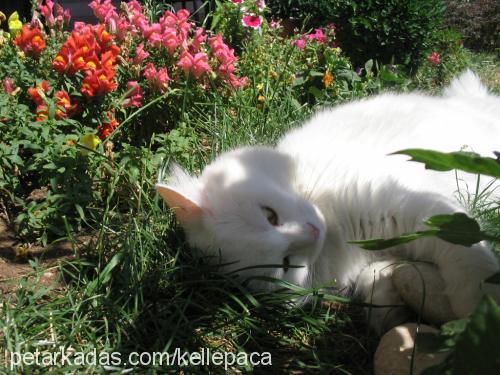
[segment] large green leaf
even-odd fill
[[[445,153],[431,150],[419,149],[407,149],[393,153],[396,154],[402,154],[410,156],[412,161],[420,162],[425,164],[425,168],[440,171],[447,171],[455,169],[462,170],[466,172],[491,176],[496,178],[500,178],[500,162],[496,159],[488,157],[483,157],[471,152],[457,152]]]
[[[433,235],[437,232],[433,230],[427,231],[421,231],[413,233],[404,234],[398,237],[387,239],[376,239],[353,241],[349,241],[349,243],[358,245],[362,248],[366,250],[381,250],[400,245],[416,240],[416,239]]]
[[[458,337],[453,358],[453,374],[496,374],[500,373],[500,347],[499,343],[500,333],[500,307],[489,297],[484,297],[477,309],[471,316],[469,322],[462,333]]]
[[[404,244],[423,237],[436,236],[448,242],[465,246],[470,246],[483,240],[488,240],[499,241],[500,239],[481,231],[479,225],[475,219],[469,217],[463,213],[455,213],[451,215],[437,215],[430,218],[424,222],[431,229],[423,231],[419,231],[412,233],[406,233],[400,236],[389,239],[376,239],[356,241],[349,241],[349,243],[358,245],[362,248],[368,250],[383,250],[395,246]]]
[[[426,225],[440,229],[436,232],[436,236],[446,241],[454,244],[458,244],[466,246],[471,246],[476,243],[488,238],[481,230],[477,221],[469,217],[463,213],[456,213],[452,215],[437,215],[432,217],[425,222]]]

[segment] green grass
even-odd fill
[[[480,76],[484,83],[496,94],[500,94],[500,55],[492,53],[482,53],[478,54],[471,54],[471,68],[475,70]]]
[[[153,189],[161,158],[150,146],[142,149],[139,157],[134,160],[134,169],[124,162],[115,167],[107,207],[92,207],[100,221],[88,221],[89,231],[96,239],[89,248],[75,252],[75,259],[60,264],[60,288],[40,287],[37,280],[43,272],[34,262],[34,279],[23,281],[23,287],[4,298],[0,311],[0,339],[8,352],[25,352],[64,346],[79,352],[121,352],[124,358],[130,352],[173,352],[174,348],[196,352],[203,348],[222,351],[268,352],[272,354],[272,368],[231,368],[228,372],[289,373],[293,370],[309,373],[370,373],[372,357],[377,339],[368,332],[360,308],[354,304],[339,303],[335,296],[322,294],[317,291],[285,287],[278,293],[252,293],[230,275],[221,274],[186,245],[182,232]],[[165,150],[175,150],[163,156],[176,158],[189,170],[197,172],[219,153],[243,144],[272,144],[288,129],[298,125],[313,112],[313,108],[297,105],[284,82],[265,82],[277,91],[265,93],[266,101],[263,108],[257,108],[257,92],[245,91],[224,104],[216,97],[208,103],[198,103],[183,114],[184,130],[166,146]],[[52,373],[109,373],[98,364],[52,367]],[[189,373],[227,373],[222,367],[213,366],[182,368]],[[312,293],[312,303],[298,308],[289,308],[293,298]],[[46,373],[47,367],[13,367],[16,373]],[[162,368],[148,367],[134,369],[139,373],[177,371],[177,367]],[[477,62],[483,77],[496,77],[489,66],[483,69],[482,60]],[[498,74],[498,63],[493,63],[494,68]],[[76,234],[68,233],[69,239]]]
[[[237,352],[268,352],[272,354],[273,372],[288,372],[294,369],[356,373],[369,373],[374,337],[367,332],[359,307],[336,304],[334,296],[323,297],[316,291],[296,289],[275,293],[252,294],[232,276],[221,274],[186,246],[182,232],[153,189],[160,160],[150,148],[143,148],[140,158],[136,159],[132,171],[125,162],[117,166],[110,182],[111,189],[106,207],[90,207],[100,222],[87,221],[95,240],[91,247],[75,252],[76,259],[64,263],[59,267],[61,288],[39,288],[36,281],[26,281],[23,287],[5,299],[0,314],[5,349],[10,352],[25,352],[52,348],[47,342],[57,342],[57,346],[71,347],[78,352],[122,352],[173,352],[175,347],[194,352],[206,347],[213,350]],[[223,104],[216,96],[210,103],[199,103],[184,114],[183,122],[196,131],[195,139],[187,137],[188,129],[170,142],[180,144],[184,136],[191,141],[173,153],[187,168],[196,172],[219,153],[242,144],[272,143],[289,128],[296,126],[311,114],[311,108],[298,106],[290,95],[269,95],[264,108],[257,108],[254,93],[236,95],[229,104]],[[61,373],[69,371],[100,373],[104,371],[101,365],[52,368]],[[314,303],[300,308],[290,308],[291,301],[298,296],[315,293]],[[211,366],[207,368],[188,368],[189,372],[205,373],[209,370],[215,373],[226,373],[222,367]],[[44,367],[20,367],[12,370],[27,373],[45,373]],[[149,366],[148,371],[166,371]],[[255,373],[267,369],[256,367]],[[36,270],[38,277],[44,271]]]

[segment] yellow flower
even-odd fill
[[[323,77],[322,81],[326,89],[327,88],[333,83],[334,78],[332,74],[328,71],[326,71]]]
[[[25,60],[26,59],[26,55],[25,55],[24,51],[18,51],[17,54],[21,60]]]
[[[263,83],[260,83],[256,85],[256,88],[260,91],[261,91],[265,88],[264,87]]]
[[[86,155],[89,153],[88,149],[93,150],[95,150],[100,142],[100,139],[94,134],[86,134],[80,137],[80,144],[84,146],[87,149],[82,149],[80,150],[81,154]]]
[[[19,15],[16,11],[9,16],[8,21],[9,30],[12,36],[15,37],[20,30],[21,30],[23,25],[21,21],[19,19]]]
[[[17,259],[25,259],[28,257],[29,253],[29,251],[27,247],[23,246],[19,246],[15,248],[15,255]]]

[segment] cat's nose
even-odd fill
[[[320,230],[314,225],[308,222],[307,225],[310,227],[311,231],[312,234],[315,241],[319,238],[320,234]]]

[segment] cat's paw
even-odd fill
[[[444,292],[445,288],[445,284],[442,278],[438,267],[433,264],[418,262],[398,264],[395,268],[392,279],[393,284],[404,302],[415,312],[420,315],[428,322],[437,324],[456,319],[456,315],[453,311],[448,297]]]
[[[493,294],[492,298],[500,300],[500,291],[494,287],[489,286],[484,282],[488,277],[497,272],[499,267],[496,259],[488,245],[484,243],[479,243],[469,248],[461,246],[450,246],[448,251],[438,264],[441,275],[445,283],[445,293],[449,299],[451,307],[456,316],[460,318],[465,318],[474,311],[484,294]]]
[[[362,295],[364,302],[370,305],[366,310],[369,327],[379,335],[400,324],[407,321],[412,316],[411,312],[406,306],[392,283],[392,276],[395,264],[392,260],[387,260],[373,263],[363,269],[358,278],[356,288],[357,295]]]

